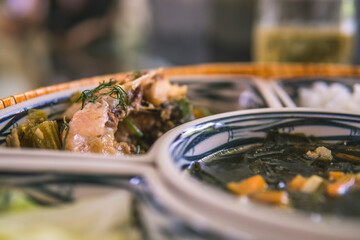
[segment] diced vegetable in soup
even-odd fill
[[[209,157],[193,163],[189,167],[188,172],[200,180],[221,188],[238,197],[246,197],[255,202],[268,205],[299,209],[304,211],[322,214],[331,214],[345,216],[360,217],[360,144],[356,142],[349,142],[327,143],[313,137],[309,137],[302,134],[279,133],[278,131],[270,131],[263,142],[249,147],[240,147],[223,150]]]

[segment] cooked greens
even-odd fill
[[[7,146],[23,147],[27,147],[49,149],[61,149],[61,144],[59,130],[57,122],[53,121],[47,120],[46,112],[42,110],[32,109],[28,110],[27,123],[20,124],[18,128],[13,128],[10,134],[7,139]]]

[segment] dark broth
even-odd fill
[[[329,198],[324,191],[320,190],[312,193],[305,193],[297,191],[290,191],[286,184],[297,175],[300,174],[304,177],[308,177],[316,175],[328,180],[328,175],[329,171],[340,171],[346,173],[356,173],[360,172],[360,161],[356,160],[360,155],[359,143],[342,142],[336,143],[325,143],[313,137],[308,137],[301,134],[294,134],[280,133],[276,131],[269,132],[263,143],[245,147],[244,146],[230,149],[223,150],[190,165],[187,171],[193,176],[198,179],[227,191],[227,183],[232,182],[236,182],[250,177],[259,174],[263,177],[267,184],[269,190],[286,190],[290,199],[289,206],[290,207],[313,213],[320,213],[333,214],[339,216],[345,216],[360,217],[360,191],[359,187],[351,188],[347,193],[334,198]],[[332,151],[333,159],[330,161],[316,160],[309,158],[306,154],[307,151],[313,151],[319,146],[323,146]],[[355,157],[355,159],[340,159],[336,156],[338,153],[347,154]]]

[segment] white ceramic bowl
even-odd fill
[[[248,233],[258,239],[359,239],[360,233],[359,225],[360,221],[352,219],[339,219],[335,217],[325,216],[321,219],[318,215],[309,215],[299,211],[284,211],[257,204],[239,202],[237,198],[214,187],[199,181],[183,170],[190,164],[220,150],[248,143],[253,143],[262,140],[269,130],[276,128],[282,132],[301,133],[308,135],[313,135],[324,140],[329,140],[360,139],[360,115],[311,109],[293,108],[295,109],[268,109],[239,111],[220,114],[201,119],[182,125],[167,133],[160,141],[156,156],[158,167],[169,188],[185,201],[196,208],[200,212],[206,213],[210,218],[222,220],[223,224]]]

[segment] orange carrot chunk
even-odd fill
[[[333,182],[334,181],[335,181],[344,176],[344,173],[339,171],[329,171],[328,173],[329,177],[329,181]]]
[[[299,174],[293,178],[288,184],[288,186],[289,190],[294,191],[300,191],[304,185],[306,181],[306,179]]]
[[[228,190],[238,195],[248,195],[250,194],[266,188],[266,183],[262,176],[260,175],[255,175],[255,176],[245,179],[239,182],[229,182],[227,185]]]
[[[260,191],[250,195],[250,197],[251,199],[258,202],[275,205],[283,206],[288,204],[289,202],[289,200],[288,195],[286,191]]]
[[[347,174],[337,180],[333,183],[329,184],[327,187],[327,194],[332,197],[334,197],[345,194],[355,183],[355,175],[351,174]]]

